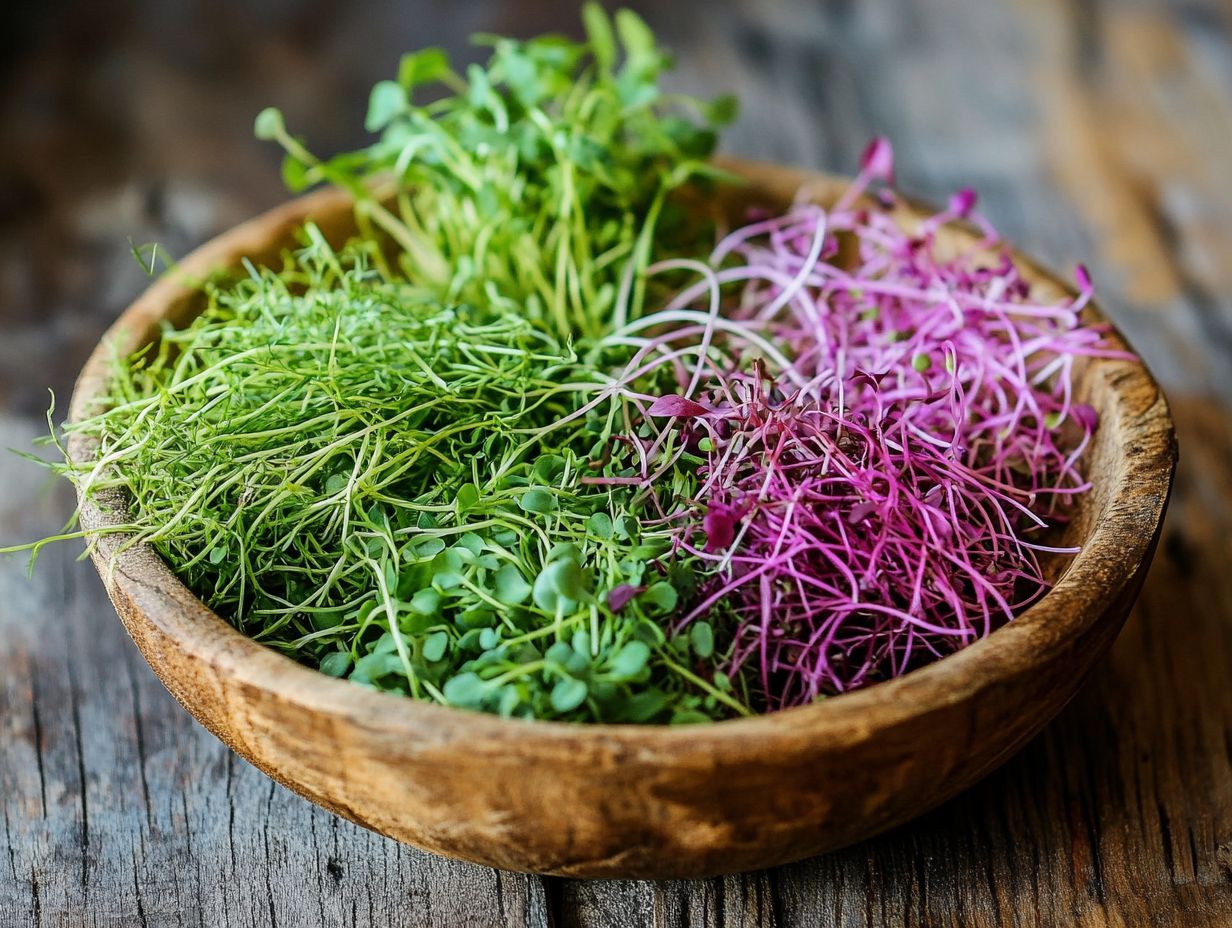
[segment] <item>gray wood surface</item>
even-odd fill
[[[268,781],[201,730],[164,692],[124,636],[95,576],[70,544],[46,550],[31,580],[21,559],[0,560],[0,925],[891,925],[1232,924],[1232,350],[1232,6],[1210,0],[1159,2],[916,0],[845,2],[676,0],[642,8],[679,55],[681,89],[739,92],[745,108],[725,147],[733,153],[848,171],[870,133],[893,137],[904,190],[939,200],[959,184],[978,187],[985,210],[1012,240],[1058,267],[1087,260],[1109,309],[1166,384],[1178,423],[1183,459],[1165,537],[1139,606],[1112,653],[1068,710],[1019,756],[959,799],[904,828],[850,850],[771,871],[696,883],[571,882],[508,874],[430,857],[341,822]],[[365,88],[394,69],[399,51],[436,42],[456,48],[476,28],[527,34],[575,25],[571,2],[464,2],[77,2],[51,10],[6,3],[0,23],[0,447],[25,447],[40,430],[48,385],[65,397],[74,373],[105,325],[144,285],[126,241],[160,241],[175,254],[281,199],[276,154],[250,139],[251,116],[266,102],[284,106],[290,123],[327,150],[358,142]],[[67,493],[30,464],[0,455],[0,544],[54,532],[72,509]]]

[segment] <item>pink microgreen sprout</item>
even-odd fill
[[[899,675],[986,636],[1042,596],[1050,586],[1040,554],[1069,555],[1077,549],[1055,545],[1049,530],[1064,523],[1073,498],[1090,488],[1078,464],[1098,425],[1095,409],[1074,399],[1074,368],[1083,358],[1129,358],[1106,344],[1104,328],[1079,318],[1093,291],[1088,272],[1079,264],[1077,299],[1041,300],[1003,247],[993,227],[974,211],[975,192],[960,190],[944,210],[908,233],[885,205],[861,199],[873,182],[893,182],[893,157],[888,141],[875,138],[863,155],[859,177],[830,211],[808,203],[733,231],[718,243],[698,283],[684,288],[663,310],[627,325],[616,337],[639,348],[622,385],[662,364],[672,364],[682,392],[647,398],[640,438],[629,434],[642,462],[641,484],[653,488],[688,446],[705,456],[696,493],[665,508],[655,527],[668,528],[674,551],[705,564],[698,593],[680,620],[681,630],[719,607],[733,621],[722,670],[731,676],[755,667],[767,709],[798,705]],[[972,220],[985,236],[977,249],[936,248],[939,229],[960,218]],[[840,237],[854,243],[854,259],[837,262]],[[709,313],[690,307],[708,295]]]

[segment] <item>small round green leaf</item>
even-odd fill
[[[443,540],[436,537],[432,537],[420,542],[415,546],[414,551],[415,556],[422,559],[432,558],[444,550],[446,546]]]
[[[531,470],[531,476],[533,480],[546,484],[551,484],[555,482],[555,478],[563,472],[566,466],[566,461],[562,456],[554,454],[545,454],[538,457]]]
[[[422,652],[424,659],[430,662],[438,661],[444,656],[448,646],[449,640],[448,634],[442,630],[427,636],[423,643]]]
[[[708,622],[700,621],[692,625],[689,635],[692,648],[697,657],[704,659],[709,658],[714,652],[714,636],[712,627]]]
[[[436,590],[429,588],[418,590],[411,598],[410,603],[411,610],[419,615],[428,616],[436,615],[439,610],[441,600],[441,596]]]
[[[582,561],[582,553],[580,548],[573,542],[560,542],[553,546],[550,550],[546,559],[547,563],[560,560],[571,560],[580,564]]]
[[[739,108],[738,99],[732,94],[717,97],[708,103],[705,110],[708,120],[712,123],[720,126],[727,125],[734,121],[738,114]]]
[[[461,535],[457,540],[455,547],[459,549],[464,550],[477,557],[483,551],[483,540],[481,536],[473,532],[468,532]]]
[[[694,724],[706,723],[711,721],[710,717],[698,710],[692,709],[682,709],[673,713],[670,722],[671,725]]]
[[[591,640],[590,633],[583,629],[575,632],[571,640],[572,649],[577,653],[589,656],[591,649]]]
[[[479,500],[480,496],[478,488],[472,483],[468,483],[460,487],[457,493],[456,502],[457,509],[459,513],[467,512],[475,506]]]
[[[541,609],[548,612],[554,612],[558,609],[570,610],[585,596],[587,588],[587,578],[582,568],[574,560],[558,560],[550,563],[544,568],[536,579],[532,591],[535,604]]]
[[[565,662],[565,668],[568,673],[575,675],[582,675],[590,667],[590,658],[589,654],[576,651],[571,651],[570,655]]]
[[[324,657],[320,664],[320,671],[332,677],[343,677],[351,667],[351,656],[349,652],[334,651]]]
[[[443,689],[443,693],[447,700],[453,705],[465,708],[479,708],[486,693],[486,683],[476,674],[472,672],[465,672],[453,677],[446,682]]]
[[[380,81],[372,89],[364,127],[369,131],[376,132],[384,128],[397,116],[402,112],[406,105],[407,99],[405,90],[398,83],[391,81]]]
[[[500,715],[507,718],[511,716],[521,701],[521,697],[516,686],[512,684],[508,684],[502,687],[498,706],[498,710]]]
[[[434,585],[443,590],[451,589],[461,584],[464,564],[464,557],[458,550],[451,548],[443,551],[436,555],[431,564],[432,578]]]
[[[275,139],[285,131],[283,116],[280,110],[274,107],[267,107],[258,114],[254,123],[254,134],[258,139],[267,141]]]
[[[398,74],[398,82],[409,93],[415,86],[438,80],[449,72],[449,59],[446,52],[436,46],[411,53],[406,54],[401,58]]]
[[[677,606],[678,595],[674,587],[666,581],[659,581],[652,585],[640,596],[639,601],[651,608],[652,610],[661,614],[669,612]]]
[[[458,625],[465,629],[481,629],[488,628],[496,623],[496,615],[485,605],[480,605],[468,609],[459,614],[456,620]]]
[[[531,585],[526,581],[516,566],[512,564],[506,564],[496,572],[494,580],[495,586],[494,591],[496,599],[504,605],[517,605],[523,603],[530,595],[532,591]]]
[[[576,561],[569,559],[552,562],[544,571],[550,574],[554,590],[561,596],[576,601],[581,599],[586,594],[586,579],[584,571]]]
[[[300,192],[306,189],[314,182],[314,178],[310,173],[309,166],[293,155],[287,154],[282,161],[281,171],[283,182],[291,192]]]
[[[561,680],[554,686],[550,696],[551,705],[558,713],[566,713],[575,709],[584,702],[588,694],[588,685],[583,681],[572,678],[566,678]]]
[[[609,668],[612,676],[622,680],[631,679],[641,672],[646,665],[650,655],[650,648],[644,643],[636,640],[627,643],[612,657],[609,663]]]
[[[664,710],[671,702],[671,697],[660,689],[655,687],[635,693],[628,701],[625,712],[626,720],[632,722],[647,722]]]
[[[534,487],[526,491],[519,500],[519,504],[524,511],[540,514],[548,514],[556,510],[556,499],[548,490],[538,487]]]
[[[598,512],[591,515],[587,522],[588,531],[592,534],[600,538],[607,539],[611,538],[614,530],[612,519],[607,513],[602,512]]]

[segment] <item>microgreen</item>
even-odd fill
[[[653,249],[661,253],[666,244],[661,221],[668,193],[690,179],[716,173],[704,161],[715,145],[715,129],[735,117],[731,97],[708,103],[662,91],[659,80],[671,63],[643,22],[631,10],[618,11],[613,25],[598,4],[584,8],[587,41],[576,43],[554,35],[522,41],[482,35],[475,41],[492,49],[487,65],[456,74],[443,51],[432,48],[403,57],[397,81],[381,81],[372,92],[365,126],[380,138],[365,149],[320,160],[287,130],[278,110],[264,110],[255,122],[258,136],[280,142],[287,153],[283,172],[293,190],[326,180],[354,193],[357,215],[364,229],[393,241],[402,273],[440,298],[498,312],[514,308],[563,339],[605,335],[614,317],[637,318],[644,301],[644,270]],[[448,95],[417,103],[428,85],[443,85]]]
[[[671,61],[636,14],[620,10],[613,21],[593,3],[583,10],[587,40],[478,38],[493,51],[487,64],[457,74],[439,49],[404,56],[396,78],[372,88],[365,126],[379,138],[364,150],[318,159],[289,131],[276,108],[257,116],[255,134],[285,148],[284,178],[295,191],[325,180],[353,194],[360,240],[337,253],[312,225],[284,266],[209,285],[205,313],[134,357],[117,360],[102,412],[70,427],[97,446],[96,462],[62,468],[89,496],[120,489],[132,514],[130,544],[150,543],[203,600],[252,637],[335,676],[410,696],[513,716],[624,721],[692,721],[749,711],[731,687],[715,688],[712,667],[687,668],[661,620],[677,596],[658,558],[670,544],[645,528],[635,462],[612,436],[639,416],[638,391],[662,389],[662,377],[619,377],[630,352],[597,341],[642,312],[648,260],[671,250],[669,193],[684,182],[717,174],[705,164],[718,126],[735,116],[731,99],[707,103],[663,93],[658,82]],[[447,92],[424,104],[417,98],[432,83]],[[694,252],[704,228],[675,243]]]
[[[90,495],[119,488],[130,502],[136,542],[149,542],[205,601],[252,637],[329,673],[392,692],[516,716],[624,721],[671,721],[724,715],[744,707],[703,679],[681,676],[660,623],[677,593],[649,558],[652,548],[635,518],[635,488],[584,484],[592,448],[603,447],[630,417],[628,390],[610,375],[622,359],[597,350],[594,363],[520,315],[434,302],[411,282],[383,278],[364,243],[337,254],[310,225],[303,246],[278,271],[252,268],[246,278],[209,285],[205,313],[134,358],[117,361],[103,412],[69,428],[97,442],[97,464],[65,468]],[[606,596],[623,583],[650,581],[645,597],[613,610]],[[589,404],[590,412],[561,428],[559,421]],[[607,473],[624,469],[620,454],[610,456]]]
[[[1083,357],[1127,357],[1102,345],[1102,329],[1079,319],[1092,287],[1081,269],[1079,298],[1041,303],[1004,249],[950,255],[937,245],[936,231],[953,218],[971,218],[983,231],[989,248],[998,240],[988,221],[974,213],[974,193],[964,190],[911,234],[894,220],[888,193],[872,206],[857,201],[871,181],[893,177],[889,143],[878,139],[867,149],[859,179],[830,211],[806,205],[735,231],[717,245],[699,280],[644,323],[664,322],[653,337],[634,340],[642,352],[678,357],[680,390],[655,398],[629,441],[649,449],[694,446],[706,456],[696,493],[663,518],[675,531],[675,551],[710,565],[680,621],[699,655],[710,653],[716,609],[729,643],[724,667],[736,676],[755,666],[760,683],[758,702],[768,708],[801,704],[903,673],[982,637],[1021,611],[1049,588],[1038,554],[1073,552],[1050,544],[1045,530],[1064,521],[1069,501],[1089,488],[1078,464],[1096,425],[1094,410],[1074,399],[1072,372]],[[739,284],[725,319],[685,309],[704,297],[717,306],[721,286]],[[840,235],[855,249],[851,261],[838,261]]]
[[[735,104],[667,95],[659,82],[670,61],[639,17],[584,7],[585,40],[480,38],[492,56],[460,75],[437,48],[404,56],[396,78],[373,87],[364,125],[379,137],[365,149],[320,159],[288,131],[276,108],[258,115],[255,132],[285,148],[284,175],[293,190],[330,182],[353,194],[359,237],[336,250],[312,224],[280,265],[210,282],[202,315],[129,358],[117,358],[98,412],[67,427],[97,450],[92,462],[56,465],[90,498],[122,493],[131,517],[126,545],[150,544],[205,602],[253,638],[333,677],[415,698],[517,718],[688,723],[796,705],[897,675],[988,634],[1047,590],[1039,552],[1065,553],[1045,533],[1088,486],[1079,466],[1097,417],[1074,397],[1073,370],[1083,356],[1114,356],[1079,315],[1092,290],[1084,268],[1077,300],[1038,301],[966,189],[910,233],[895,223],[890,193],[862,200],[871,183],[893,181],[892,150],[879,138],[865,150],[859,179],[829,211],[805,204],[729,233],[703,262],[705,227],[673,218],[672,190],[721,176],[704,162]],[[974,223],[985,235],[982,251],[950,255],[937,246],[937,230],[956,218]],[[671,282],[692,271],[700,280],[673,294]]]

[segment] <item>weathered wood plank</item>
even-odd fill
[[[745,111],[727,146],[733,153],[850,170],[867,135],[883,131],[895,139],[903,188],[934,198],[971,183],[1005,234],[1057,266],[1088,258],[1109,308],[1169,387],[1184,450],[1169,526],[1139,606],[1108,661],[1048,733],[976,789],[906,828],[848,851],[772,871],[692,884],[545,882],[426,857],[346,824],[292,796],[231,756],[172,703],[123,637],[91,572],[66,550],[49,550],[32,583],[16,559],[0,563],[0,925],[551,924],[566,925],[876,925],[1220,924],[1232,919],[1232,478],[1232,182],[1232,14],[1219,2],[1095,4],[880,0],[840,3],[681,0],[644,7],[681,55],[681,88],[740,92]],[[467,7],[312,4],[284,21],[270,4],[229,5],[168,22],[153,3],[133,2],[131,20],[115,23],[84,5],[76,25],[47,40],[35,28],[6,30],[32,46],[0,93],[0,119],[19,130],[0,155],[0,405],[0,446],[22,446],[34,432],[48,379],[63,393],[96,334],[142,284],[123,239],[162,240],[176,252],[278,199],[275,157],[246,137],[252,110],[278,99],[325,148],[357,141],[355,102],[403,48],[438,40],[455,47],[475,27],[534,32],[572,18],[573,6],[537,1]],[[41,495],[42,475],[8,458],[0,466],[0,542],[50,531],[67,512],[66,494]],[[23,130],[17,115],[59,99],[59,114]]]
[[[32,582],[25,579],[20,559],[0,560],[0,640],[5,659],[0,675],[0,801],[4,857],[0,880],[0,925],[315,926],[330,924],[547,926],[547,903],[539,879],[444,860],[404,847],[336,818],[287,792],[232,754],[173,704],[114,620],[101,586],[65,546],[45,552]],[[4,537],[31,537],[54,530],[67,508],[63,491],[41,492],[46,475],[7,456],[0,463],[0,523]],[[35,433],[33,424],[3,416],[0,420],[0,447],[26,447]]]

